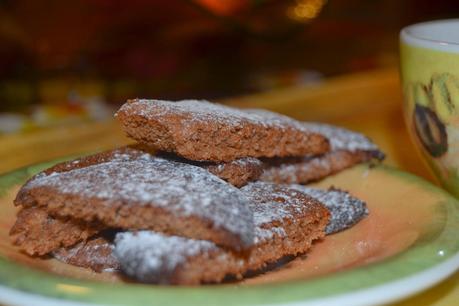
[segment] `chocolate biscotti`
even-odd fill
[[[205,101],[187,100],[173,102],[157,100],[148,100],[137,99],[129,101],[122,106],[116,115],[127,135],[138,142],[166,152],[172,152],[187,159],[199,161],[230,161],[243,157],[276,157],[310,155],[323,153],[329,150],[329,145],[327,139],[319,134],[307,131],[298,126],[296,121],[280,115],[265,116]]]
[[[188,160],[173,154],[154,150],[153,148],[144,145],[134,144],[101,152],[83,157],[73,160],[59,163],[45,170],[44,174],[58,173],[76,169],[84,168],[89,166],[111,161],[130,161],[138,159],[151,159],[155,156],[172,161],[188,164],[203,168],[222,179],[237,187],[241,187],[251,181],[257,180],[263,172],[264,165],[262,161],[256,158],[242,158],[227,162],[203,162]]]
[[[131,229],[149,229],[168,234],[208,240],[238,250],[250,247],[253,243],[253,219],[247,199],[239,190],[203,169],[195,166],[176,162],[152,156],[141,156],[134,160],[114,160],[62,172],[43,173],[34,177],[23,186],[15,199],[15,203],[24,207],[39,207],[52,216],[60,218],[70,217],[87,222],[97,221],[108,227]]]
[[[204,101],[188,100],[175,102],[134,99],[124,104],[116,114],[126,133],[137,143],[58,164],[35,175],[21,187],[14,202],[21,207],[10,233],[14,244],[30,256],[53,257],[65,263],[99,272],[122,273],[136,281],[161,284],[192,285],[206,283],[220,283],[228,277],[240,278],[266,267],[287,256],[291,257],[308,252],[315,241],[353,226],[370,214],[366,203],[339,189],[320,190],[300,185],[323,178],[359,163],[385,158],[378,147],[363,135],[333,126],[302,122],[265,110],[237,109]]]
[[[62,262],[78,267],[90,269],[96,272],[115,272],[120,269],[118,260],[113,253],[113,240],[115,232],[107,231],[103,231],[95,236],[70,247],[60,248],[52,252],[53,257]]]
[[[172,236],[167,236],[154,232],[143,231],[135,233],[127,232],[116,234],[114,255],[119,260],[121,268],[127,275],[139,281],[151,283],[189,285],[210,282],[220,282],[227,275],[243,275],[248,271],[262,268],[267,264],[288,255],[295,255],[306,252],[310,248],[313,241],[324,237],[324,231],[328,221],[329,213],[319,202],[304,194],[284,186],[260,182],[250,184],[242,188],[245,194],[249,197],[256,224],[255,233],[256,244],[250,249],[246,255],[239,255],[219,247],[208,241],[187,239],[182,237]]]
[[[306,194],[321,202],[330,212],[330,220],[325,230],[327,235],[339,232],[351,227],[367,216],[369,211],[365,202],[353,196],[347,192],[336,188],[331,188],[328,190],[323,190],[315,188],[311,188],[303,185],[291,184],[287,186],[290,188]]]
[[[71,218],[61,219],[52,217],[43,210],[35,207],[21,209],[15,224],[11,230],[11,235],[14,243],[24,251],[30,255],[45,255],[49,253],[57,254],[61,254],[60,259],[65,254],[75,254],[75,250],[74,246],[78,248],[79,252],[78,257],[84,257],[85,252],[89,249],[83,247],[87,241],[97,239],[101,232],[104,233],[111,230],[100,223],[89,223],[76,219]],[[330,214],[330,219],[325,230],[326,234],[332,234],[346,229],[356,224],[369,213],[366,203],[356,198],[344,191],[333,188],[329,190],[322,190],[301,185],[292,184],[285,186],[292,190],[296,190],[312,197],[317,200],[329,210]],[[81,262],[85,261],[69,260],[70,263]]]
[[[264,167],[259,179],[263,181],[282,183],[293,183],[304,184],[324,178],[360,163],[372,161],[382,161],[385,157],[383,152],[370,140],[364,135],[346,129],[324,124],[312,123],[302,123],[304,128],[315,132],[325,136],[330,142],[331,148],[330,152],[314,156],[306,156],[282,158],[264,159]]]
[[[10,230],[10,234],[13,243],[21,248],[25,252],[30,255],[44,255],[62,247],[68,247],[85,240],[94,235],[105,227],[97,222],[88,222],[69,217],[59,218],[55,218],[49,215],[44,209],[37,207],[27,207],[20,210],[17,216],[16,222]]]

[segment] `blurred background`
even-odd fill
[[[398,33],[401,27],[418,21],[457,17],[459,1],[400,0],[276,0],[172,0],[164,1],[130,0],[77,0],[69,1],[47,0],[0,0],[0,134],[24,133],[45,127],[78,122],[99,121],[111,117],[113,110],[127,99],[137,97],[170,99],[193,98],[218,99],[290,86],[309,86],[323,82],[325,78],[355,72],[396,66],[398,62]]]

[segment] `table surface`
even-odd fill
[[[401,107],[402,98],[397,69],[394,68],[332,78],[321,84],[310,86],[289,88],[253,95],[228,99],[219,102],[241,107],[258,107],[273,110],[303,120],[318,121],[336,124],[362,132],[372,138],[387,154],[386,164],[392,165],[425,178],[436,184],[435,180],[412,145],[405,128]],[[4,173],[23,166],[60,157],[111,148],[131,142],[124,135],[115,121],[108,122],[80,124],[37,131],[29,134],[15,135],[0,137],[0,173]],[[418,295],[394,305],[400,306],[423,305],[435,306],[457,305],[459,300],[459,272],[439,285]]]

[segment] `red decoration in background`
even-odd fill
[[[248,7],[251,1],[247,0],[196,0],[194,1],[209,10],[218,15],[231,15],[240,11]]]

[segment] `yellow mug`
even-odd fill
[[[403,29],[400,34],[401,77],[404,91],[404,115],[407,126],[412,138],[438,179],[447,190],[459,197],[459,19],[450,19],[421,23],[409,26]]]

